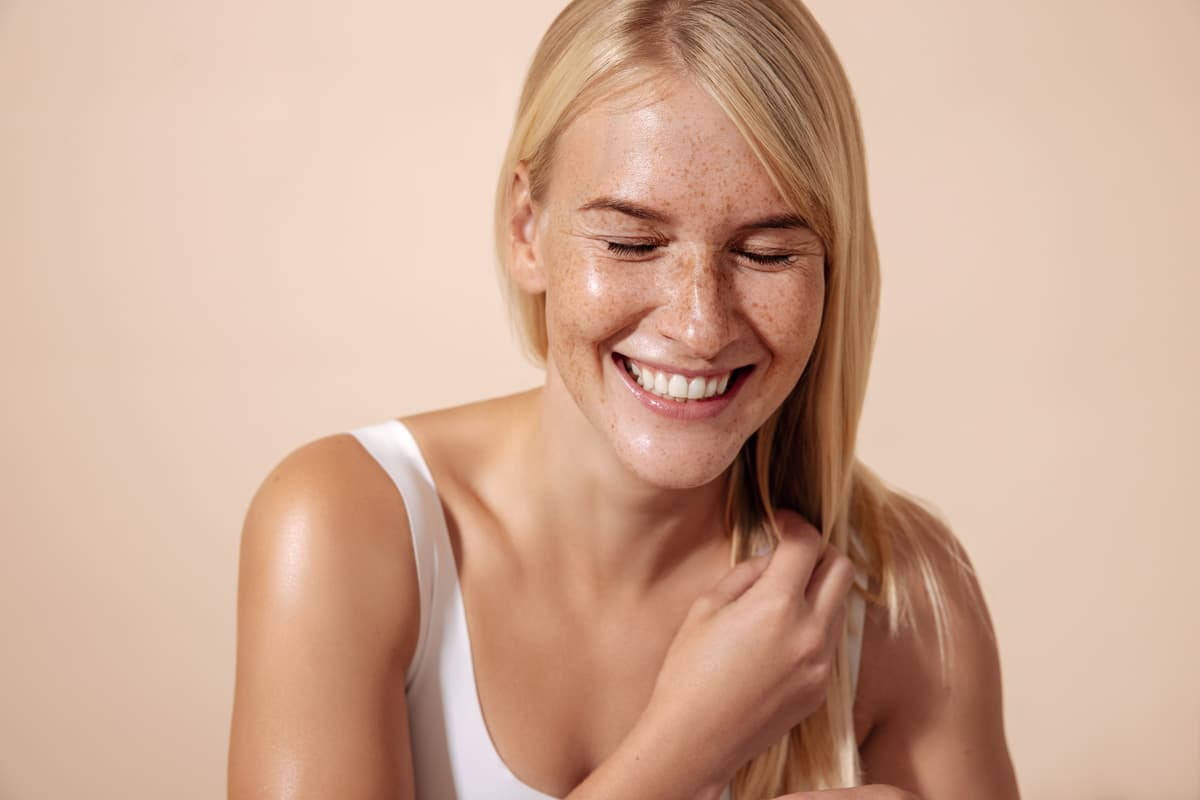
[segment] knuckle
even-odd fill
[[[716,601],[711,595],[706,593],[699,596],[694,599],[688,611],[688,617],[701,617],[710,615],[715,609]]]
[[[810,628],[796,637],[794,655],[798,663],[809,665],[821,660],[826,648],[827,633],[822,627],[815,629]]]
[[[760,609],[764,623],[779,625],[786,625],[788,619],[791,615],[794,607],[795,601],[787,591],[772,591],[763,598]]]
[[[830,619],[814,619],[795,637],[793,654],[803,663],[831,662],[844,633],[843,614],[836,611]]]

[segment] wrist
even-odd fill
[[[650,705],[618,748],[624,758],[637,765],[644,774],[645,785],[655,787],[654,797],[693,800],[720,800],[730,778],[705,748],[688,736],[688,728],[656,715]]]
[[[638,722],[613,753],[564,800],[601,800],[616,796],[628,800],[721,800],[727,781],[713,771],[712,766],[685,742],[671,731],[655,724],[644,716]]]

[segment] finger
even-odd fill
[[[807,595],[810,605],[816,614],[827,619],[831,618],[834,613],[844,608],[847,597],[856,575],[856,571],[852,561],[841,553],[831,548],[828,554],[816,570]]]
[[[759,579],[768,563],[770,556],[754,556],[740,562],[733,567],[709,590],[698,599],[713,608],[720,608],[734,601]]]
[[[761,581],[764,585],[792,593],[798,597],[803,596],[820,554],[821,538],[820,532],[797,513],[781,509],[775,513],[781,536]]]
[[[830,570],[836,563],[838,557],[842,555],[840,550],[831,543],[826,546],[813,570],[806,587],[805,598],[810,604],[815,602],[818,589],[826,579]]]

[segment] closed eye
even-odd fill
[[[785,266],[795,259],[795,254],[767,254],[741,250],[735,250],[734,255],[760,266]],[[619,256],[632,257],[647,256],[662,246],[658,244],[648,243],[635,244],[607,241],[606,244],[609,252]]]
[[[627,256],[643,256],[649,254],[660,246],[656,244],[629,244],[610,241],[606,243],[610,252],[618,255]]]
[[[748,251],[735,251],[736,255],[751,261],[757,264],[771,266],[779,266],[786,265],[795,257],[791,254],[768,254],[756,253]]]

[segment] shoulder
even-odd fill
[[[895,494],[885,515],[895,532],[894,592],[890,604],[869,604],[865,626],[860,697],[869,704],[872,724],[861,752],[869,780],[891,782],[927,796],[955,796],[947,787],[967,787],[972,770],[978,779],[992,774],[994,785],[1008,787],[1013,779],[1003,732],[1000,665],[996,637],[976,573],[962,543],[943,521],[913,500]],[[1006,797],[1010,794],[976,795]]]
[[[876,719],[885,719],[918,687],[927,699],[944,694],[952,670],[961,669],[966,658],[977,668],[987,668],[996,652],[994,632],[975,570],[960,539],[940,518],[912,499],[893,494],[885,518],[892,544],[891,580],[880,587],[880,602],[868,604],[864,634],[864,667],[870,687],[888,690],[872,692]],[[885,685],[877,687],[869,675],[877,672],[885,664],[889,675]]]
[[[895,597],[891,599],[897,606],[898,625],[892,631],[897,635],[906,630],[910,633],[909,640],[924,638],[935,633],[945,634],[945,646],[952,646],[949,639],[982,635],[992,640],[992,627],[975,569],[961,540],[940,517],[912,498],[893,492],[884,518],[893,535]]]
[[[228,769],[230,798],[300,791],[308,796],[412,796],[403,683],[419,631],[419,601],[406,510],[391,480],[352,435],[336,435],[307,444],[288,455],[267,476],[252,501],[244,524],[239,571],[236,674]]]
[[[340,433],[305,444],[283,458],[266,477],[251,502],[243,528],[239,576],[239,619],[255,611],[296,612],[306,609],[319,610],[322,615],[343,614],[361,624],[388,631],[395,645],[415,647],[418,594],[408,519],[404,503],[393,482],[352,435]]]

